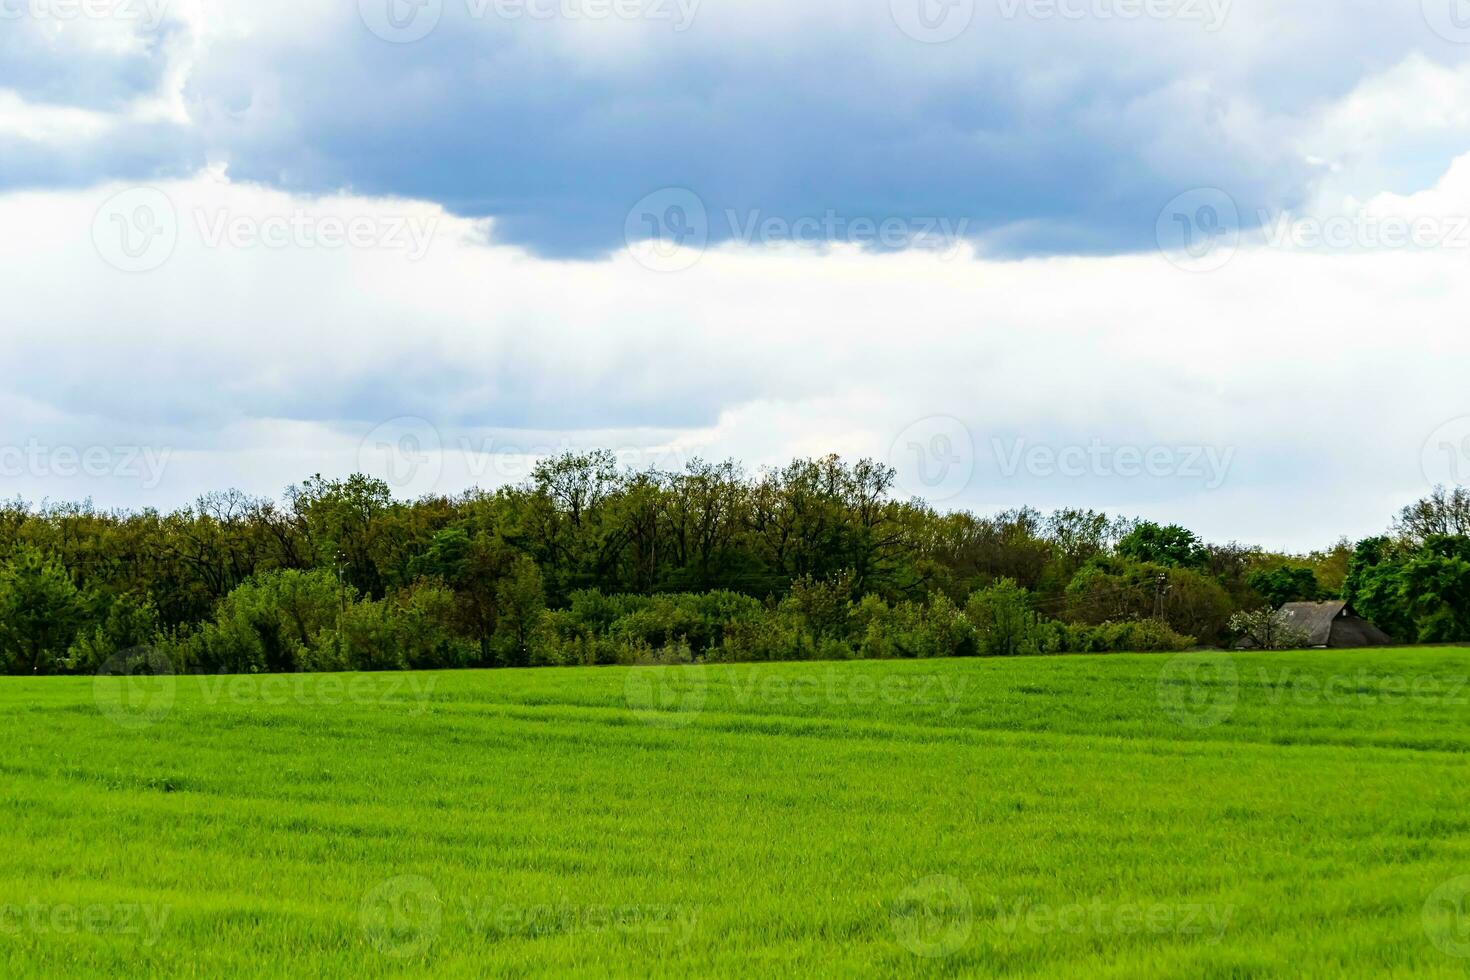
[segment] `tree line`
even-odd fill
[[[0,504],[0,670],[13,674],[92,673],[145,651],[178,671],[236,672],[471,667],[1171,650],[1228,642],[1231,615],[1294,600],[1346,596],[1382,627],[1405,641],[1470,640],[1470,496],[1443,490],[1406,509],[1388,535],[1293,557],[1235,543],[1209,545],[1188,529],[1072,508],[1046,514],[1024,507],[986,516],[894,497],[894,470],[871,460],[803,459],[751,474],[735,462],[692,461],[682,472],[624,471],[606,451],[545,459],[522,485],[400,502],[380,479],[311,477],[275,501],[231,491],[210,494],[180,511],[101,511],[88,504]]]

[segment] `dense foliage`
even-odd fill
[[[1470,638],[1470,539],[1452,533],[1463,496],[1439,495],[1405,510],[1398,534],[1295,558],[1233,544],[1209,546],[1188,530],[1075,509],[1045,515],[1025,507],[988,517],[893,499],[893,471],[870,460],[808,459],[750,476],[736,463],[695,462],[679,473],[621,471],[607,452],[544,460],[524,485],[407,502],[394,500],[386,483],[364,476],[308,479],[277,502],[230,492],[211,494],[179,512],[101,512],[88,505],[0,504],[0,670],[11,673],[94,672],[140,648],[164,654],[178,671],[235,672],[908,657],[1165,650],[1230,641],[1231,615],[1296,599],[1345,594],[1381,626],[1405,640]]]

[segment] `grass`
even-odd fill
[[[850,663],[390,675],[1,681],[0,966],[1,975],[686,975],[1329,976],[1465,977],[1470,957],[1470,650],[1421,649],[1365,652]]]

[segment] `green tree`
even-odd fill
[[[336,662],[337,621],[356,600],[355,589],[339,586],[334,570],[318,569],[307,572],[288,570],[265,573],[248,580],[224,598],[213,622],[206,624],[189,643],[190,660],[209,671],[237,673],[285,673]]]
[[[1273,610],[1287,603],[1301,601],[1316,601],[1322,597],[1323,591],[1313,569],[1283,564],[1273,569],[1253,572],[1247,579],[1248,584],[1265,598]]]
[[[1162,526],[1156,523],[1144,521],[1137,524],[1134,529],[1119,541],[1116,550],[1120,556],[1141,562],[1174,567],[1197,568],[1208,560],[1209,554],[1195,533],[1179,525]]]
[[[980,654],[988,656],[1010,656],[1031,655],[1038,652],[1038,618],[1031,608],[1029,593],[1012,579],[1002,579],[995,584],[972,594],[966,604],[965,614],[975,629]]]
[[[501,581],[497,592],[498,620],[495,644],[501,663],[506,666],[523,667],[531,664],[533,639],[546,606],[545,586],[542,574],[536,562],[524,555],[514,561],[507,576]]]
[[[83,673],[96,673],[111,660],[124,652],[148,646],[159,637],[160,621],[157,609],[151,601],[123,595],[112,602],[102,622],[91,629],[82,631],[71,646],[67,658],[68,669]]]
[[[85,609],[81,594],[65,570],[32,547],[25,547],[0,570],[0,662],[8,673],[51,673],[60,665],[84,621]]]

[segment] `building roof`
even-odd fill
[[[1287,603],[1282,607],[1281,612],[1287,624],[1307,634],[1309,646],[1328,646],[1332,638],[1332,630],[1335,620],[1346,611],[1347,604],[1344,600],[1323,602],[1299,602]]]

